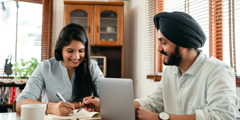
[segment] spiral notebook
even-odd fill
[[[77,113],[76,113],[78,109],[76,109],[75,111],[74,109],[74,114],[70,114],[67,116],[60,116],[52,114],[48,114],[48,116],[52,119],[78,119],[76,118],[81,119],[89,118],[94,119],[101,119],[100,114],[99,112],[90,112],[84,109],[81,110]]]

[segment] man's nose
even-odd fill
[[[163,50],[163,48],[161,42],[159,42],[158,46],[158,50],[159,52]]]

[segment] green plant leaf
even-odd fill
[[[16,79],[17,77],[18,79],[22,77],[23,74],[23,77],[27,77],[29,75],[30,77],[36,68],[38,64],[38,62],[36,58],[32,57],[29,61],[24,61],[24,59],[21,59],[21,65],[17,62],[14,63],[15,70],[12,71],[16,73],[14,74],[16,74],[14,78]]]

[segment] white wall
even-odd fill
[[[128,1],[125,1],[124,12],[124,64],[124,77],[128,78],[132,78],[134,82],[134,88],[135,98],[141,98],[147,96],[150,92],[154,91],[156,84],[157,83],[152,80],[146,79],[147,73],[146,75],[146,70],[147,62],[144,58],[145,46],[144,48],[145,38],[145,22],[146,24],[145,17],[145,0],[132,0]]]
[[[52,31],[53,29],[52,34],[52,58],[54,55],[54,50],[56,42],[57,39],[60,32],[63,27],[64,23],[64,5],[63,0],[54,0],[53,3],[53,27]]]

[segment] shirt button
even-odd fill
[[[181,84],[181,89],[183,87]]]
[[[181,105],[179,103],[179,107],[181,107]]]

